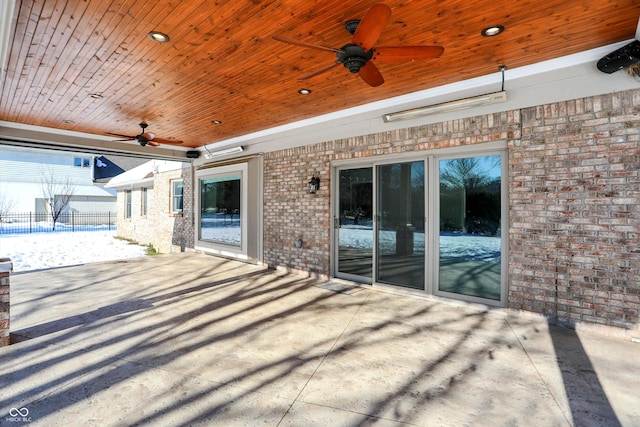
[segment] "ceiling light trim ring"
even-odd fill
[[[501,25],[492,25],[487,27],[486,27],[481,31],[481,35],[485,37],[493,37],[498,35],[505,31],[505,27]]]
[[[162,32],[153,30],[155,31],[150,31],[147,35],[149,39],[155,42],[160,44],[169,42],[170,41],[170,37],[166,34]]]

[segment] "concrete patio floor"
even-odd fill
[[[567,426],[640,426],[640,344],[594,334],[553,328],[539,321],[507,317],[503,311],[366,289],[353,293],[340,293],[314,286],[318,281],[206,255],[182,253],[12,275],[11,282],[11,330],[16,343],[0,349],[0,425],[26,424],[50,426],[208,425],[219,426],[451,426],[475,425]]]

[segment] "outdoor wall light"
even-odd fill
[[[309,193],[311,194],[315,194],[319,188],[320,183],[320,179],[319,177],[315,177],[315,173],[313,175],[309,182],[308,183]]]
[[[303,244],[303,240],[301,239],[297,239],[295,243],[296,248],[302,248]]]

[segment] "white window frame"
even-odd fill
[[[132,217],[132,190],[128,189],[130,190],[125,190],[125,198],[124,196],[125,202],[125,219],[131,219]]]
[[[248,226],[248,165],[244,163],[196,171],[195,193],[196,197],[194,237],[195,245],[195,249],[214,254],[246,260],[248,260],[247,232]],[[240,215],[241,241],[239,246],[235,245],[229,245],[200,239],[201,210],[201,184],[203,180],[214,178],[223,178],[227,176],[237,176],[240,175]]]
[[[90,158],[78,157],[74,157],[74,167],[85,168],[86,168],[90,167],[92,163]]]
[[[141,216],[146,217],[148,213],[148,188],[143,186],[140,190],[141,196]]]
[[[172,214],[178,214],[183,213],[184,205],[184,179],[174,179],[170,181],[171,188],[170,193],[171,200],[170,198],[170,210]],[[176,188],[175,186],[178,182],[182,184],[182,193],[180,196],[182,199],[182,209],[177,209],[175,204],[176,196],[175,192]]]

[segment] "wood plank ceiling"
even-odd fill
[[[330,47],[342,47],[352,38],[343,26],[348,20],[361,18],[376,1],[228,0],[141,1],[135,0],[21,0],[16,5],[6,76],[0,84],[0,120],[98,134],[109,132],[136,135],[140,120],[149,123],[149,130],[162,137],[184,140],[185,146],[194,147],[350,107],[497,72],[500,65],[515,68],[633,38],[640,11],[638,0],[523,0],[515,2],[511,0],[386,0],[393,12],[376,45],[435,45],[445,47],[440,59],[377,65],[386,82],[374,89],[341,66],[301,82],[298,78],[335,61],[334,53],[276,42],[271,36],[277,35]],[[480,33],[484,27],[500,23],[507,29],[496,37],[483,37]],[[170,42],[157,45],[146,36],[153,29],[170,35]],[[300,88],[311,89],[311,95],[297,95]]]

